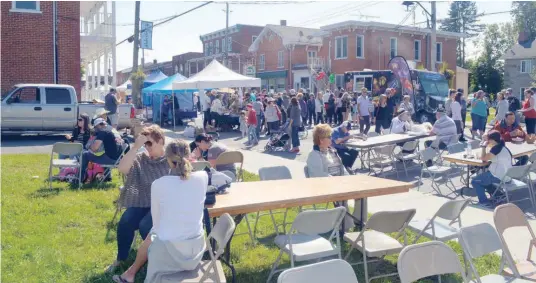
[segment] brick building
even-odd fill
[[[80,97],[81,79],[80,56],[80,2],[62,1],[49,2],[41,1],[2,1],[1,6],[1,78],[1,92],[5,93],[14,85],[20,83],[55,83],[73,85]],[[54,5],[56,10],[57,22],[57,45],[54,49]]]
[[[430,30],[416,27],[405,26],[376,22],[347,21],[322,27],[323,46],[318,56],[327,62],[327,69],[336,74],[336,84],[339,88],[343,83],[343,74],[347,71],[360,71],[364,69],[381,70],[386,68],[390,59],[395,56],[403,56],[409,63],[414,62],[415,66],[421,66],[431,70],[429,57],[430,53],[429,40]],[[451,32],[437,31],[436,66],[437,71],[443,63],[448,64],[448,69],[456,70],[456,42],[463,34]]]
[[[308,88],[313,89],[315,85],[313,80],[311,68],[325,70],[336,74],[336,86],[341,87],[344,79],[343,74],[347,71],[360,71],[365,69],[378,70],[387,69],[388,62],[393,57],[399,55],[405,57],[408,62],[416,67],[421,65],[430,70],[429,49],[428,45],[430,30],[421,28],[374,22],[348,21],[325,26],[318,29],[312,29],[286,26],[284,20],[280,25],[267,25],[263,31],[249,49],[256,58],[257,77],[261,77],[263,88],[279,90],[294,88]],[[448,64],[449,69],[456,70],[456,40],[464,35],[451,32],[437,31],[437,42],[436,63],[437,70],[444,63]]]
[[[319,29],[286,26],[286,20],[282,20],[280,25],[267,25],[252,44],[249,49],[255,58],[256,72],[256,77],[261,78],[261,87],[269,90],[280,91],[285,89],[302,87],[307,88],[311,88],[310,74],[308,66],[317,58],[317,55],[323,47]]]
[[[226,64],[230,69],[243,74],[246,65],[250,64],[252,60],[251,55],[248,51],[249,47],[263,29],[263,27],[259,26],[237,24],[233,26],[229,27],[229,31],[226,42],[226,29],[222,29],[211,33],[199,36],[203,44],[203,56],[187,60],[188,65],[187,69],[191,70],[190,75],[192,75],[199,71],[200,71],[214,59],[222,62],[226,52],[228,57],[228,63]]]
[[[200,52],[188,52],[183,54],[172,56],[172,63],[175,73],[179,73],[187,77],[198,72],[204,68],[204,61],[200,64],[193,64],[195,65],[188,64],[188,61],[194,59],[204,57],[204,53]]]

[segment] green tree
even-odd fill
[[[141,67],[139,67],[137,71],[131,74],[131,77],[130,77],[132,85],[132,97],[133,103],[136,107],[137,109],[141,109],[142,107],[141,92],[143,85],[146,76]]]
[[[532,1],[514,1],[512,4],[512,9],[511,13],[514,19],[515,28],[517,32],[524,31],[528,32],[530,37],[533,39],[536,38],[536,2]]]
[[[462,38],[457,41],[457,65],[460,66],[465,67],[465,54],[466,40],[476,36],[485,29],[483,24],[479,24],[479,15],[477,12],[476,2],[472,1],[455,1],[451,3],[448,14],[448,18],[442,21],[441,24],[440,29],[446,31],[462,33],[466,34],[467,38]]]
[[[505,52],[516,42],[512,34],[513,26],[510,24],[491,24],[486,26],[486,28],[480,37],[476,41],[476,45],[480,47],[480,52],[476,60],[470,62],[469,66],[471,71],[471,89],[476,90],[481,89],[489,93],[496,93],[502,89],[503,85],[504,63],[501,58]]]

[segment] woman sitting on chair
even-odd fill
[[[117,169],[126,176],[126,181],[119,200],[120,204],[126,209],[120,219],[117,228],[117,238],[118,252],[117,257],[113,264],[107,269],[111,272],[122,262],[127,259],[137,229],[144,240],[153,226],[150,210],[151,204],[151,184],[156,180],[169,173],[170,167],[164,155],[164,134],[161,128],[157,124],[149,127],[145,127],[137,138],[133,146],[120,162]],[[145,151],[138,153],[142,146],[145,147]]]
[[[314,145],[313,149],[309,154],[307,160],[307,165],[309,177],[319,177],[338,176],[349,175],[349,174],[344,165],[336,150],[331,147],[332,142],[331,137],[333,130],[328,124],[319,124],[313,128],[313,139]]]
[[[228,148],[224,145],[220,143],[213,141],[213,137],[207,134],[199,134],[195,139],[195,143],[197,144],[197,148],[193,153],[197,160],[199,160],[200,154],[203,152],[207,152],[206,156],[212,167],[219,171],[231,171],[236,177],[236,168],[234,164],[230,164],[216,165],[216,161],[219,156],[224,152],[228,151]]]
[[[153,226],[150,237],[146,237],[143,243],[138,250],[136,260],[128,270],[120,276],[113,276],[114,282],[134,282],[135,275],[148,259],[149,261],[145,282],[160,282],[162,275],[171,274],[182,271],[195,269],[201,260],[205,249],[204,231],[202,222],[205,197],[208,184],[208,174],[204,171],[192,172],[192,167],[188,159],[190,152],[188,143],[182,140],[177,140],[166,147],[165,154],[168,165],[171,169],[169,175],[161,177],[153,182],[151,188],[151,210]]]

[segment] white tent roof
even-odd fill
[[[239,74],[229,69],[214,59],[209,65],[200,72],[189,78],[183,81],[173,83],[173,90],[190,89],[206,89],[232,87],[261,87],[261,78],[253,78]]]
[[[125,91],[127,90],[129,85],[131,85],[131,81],[130,79],[128,80],[124,83],[121,85],[119,87],[118,85],[116,89],[120,91]]]

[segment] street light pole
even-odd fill
[[[229,67],[228,64],[228,51],[230,46],[231,46],[228,41],[228,36],[229,32],[228,27],[229,29],[229,4],[230,3],[226,2],[226,21],[225,40],[225,45],[224,58],[223,65]]]
[[[437,56],[436,55],[437,51],[436,36],[436,24],[437,26],[436,17],[436,2],[432,0],[431,5],[431,22],[432,26],[431,37],[431,61],[430,59],[431,65],[431,71],[436,71],[436,60]]]

